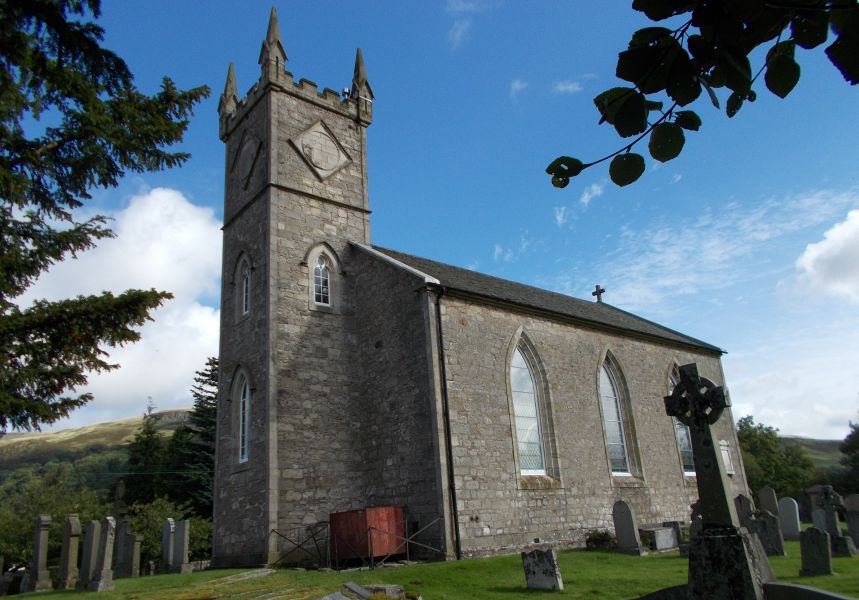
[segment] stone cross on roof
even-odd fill
[[[602,288],[598,283],[595,287],[595,291],[591,293],[593,297],[594,295],[597,299],[597,302],[601,303],[602,301],[602,294],[606,292],[606,289]]]

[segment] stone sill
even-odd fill
[[[563,486],[561,480],[547,475],[520,475],[519,482],[519,490],[534,490],[557,489],[561,489]]]

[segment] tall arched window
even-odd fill
[[[238,459],[240,463],[247,462],[249,457],[250,429],[250,399],[251,395],[249,383],[244,374],[240,374],[237,387],[238,407],[238,422],[239,448]]]
[[[520,468],[522,475],[546,475],[545,455],[543,444],[543,434],[541,428],[537,387],[532,369],[519,347],[514,350],[511,362],[509,375],[512,394]]]
[[[251,302],[251,272],[249,264],[245,262],[243,265],[241,279],[241,311],[242,315],[246,315],[250,312]]]
[[[608,355],[601,366],[600,375],[599,390],[606,441],[612,473],[623,475],[632,474],[630,456],[628,423],[625,404],[624,390],[621,384],[619,371]]]
[[[695,475],[695,469],[691,439],[691,434],[687,425],[683,424],[677,419],[672,417],[676,441],[684,473],[690,475]],[[673,393],[674,388],[680,380],[678,365],[674,365],[668,383],[668,394]]]
[[[315,303],[326,306],[331,305],[330,290],[329,267],[324,256],[320,254],[317,259],[316,265],[314,269],[314,299]]]

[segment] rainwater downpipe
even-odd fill
[[[454,528],[455,556],[457,560],[462,560],[461,543],[458,516],[451,436],[451,431],[445,354],[444,350],[441,305],[441,300],[446,291],[444,286],[435,286],[436,290],[436,317],[438,348],[443,408],[443,414],[446,448],[448,483],[450,494],[451,509]]]

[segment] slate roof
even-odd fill
[[[697,348],[710,352],[723,354],[724,350],[627,312],[603,302],[587,301],[570,296],[503,279],[373,245],[375,250],[439,280],[444,288],[473,296],[552,313],[601,329],[618,330]]]

